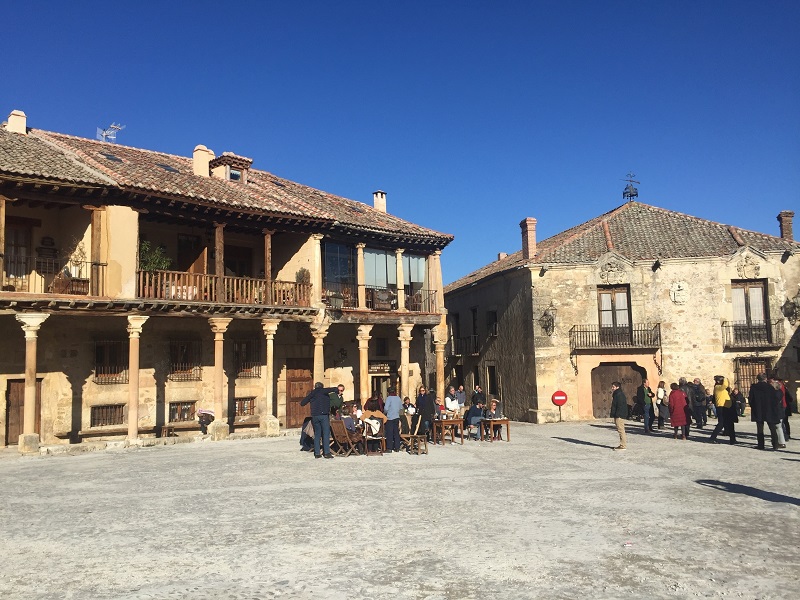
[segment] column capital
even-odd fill
[[[356,337],[360,340],[364,339],[368,340],[371,339],[371,334],[370,336],[371,331],[374,326],[373,324],[363,324],[359,325],[357,330],[358,332]]]
[[[395,251],[396,255],[401,255],[404,253],[405,249],[401,248],[396,248]]]
[[[442,253],[442,251],[441,249],[437,249],[432,252],[432,255],[439,257]]]
[[[142,331],[143,325],[149,318],[148,316],[136,315],[131,315],[127,317],[128,323],[127,329],[129,336],[134,337],[139,337]]]
[[[229,325],[233,318],[225,317],[214,317],[208,319],[211,328],[213,333],[218,334],[223,334],[226,332]]]
[[[401,341],[409,341],[412,339],[411,332],[413,330],[414,324],[402,324],[398,326],[398,336]]]
[[[16,320],[21,323],[22,328],[25,333],[25,337],[35,337],[41,325],[50,315],[47,313],[24,313],[15,315]]]
[[[264,333],[267,338],[273,338],[277,331],[280,321],[271,319],[262,319],[262,328]]]
[[[362,242],[358,242],[360,243],[356,243],[355,246],[357,249],[362,250],[366,248],[366,243]]]
[[[310,235],[311,239],[318,241],[320,241],[324,238],[324,234],[316,233],[314,233]]]
[[[323,340],[327,335],[330,324],[319,324],[310,327],[311,335],[317,340]]]
[[[265,228],[261,230],[264,235],[272,236],[275,232],[275,230]]]

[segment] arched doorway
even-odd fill
[[[611,398],[611,382],[619,381],[630,406],[632,405],[636,390],[647,376],[645,369],[634,362],[621,362],[619,363],[603,363],[591,370],[591,380],[593,415],[596,418],[608,418],[610,414]]]

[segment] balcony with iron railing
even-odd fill
[[[570,347],[571,351],[586,350],[640,349],[658,349],[661,345],[660,323],[653,324],[649,323],[643,324],[636,324],[626,327],[605,327],[598,325],[574,325],[569,332]]]
[[[365,309],[379,311],[391,311],[398,310],[398,293],[395,287],[368,285],[364,287]],[[327,281],[323,282],[323,300],[328,306],[332,306],[332,300],[342,300],[342,308],[358,309],[358,285],[354,283],[346,283]],[[410,312],[433,313],[437,311],[436,291],[422,288],[412,288],[412,286],[405,286],[404,291],[405,309]]]
[[[2,292],[20,292],[34,294],[105,296],[105,281],[106,263],[68,260],[55,258],[41,258],[9,254],[3,258],[2,279]]]
[[[173,301],[187,301],[290,306],[309,307],[311,302],[311,284],[281,281],[270,281],[256,278],[224,276],[220,277],[215,275],[174,271],[137,271],[137,298]]]
[[[469,355],[476,355],[480,353],[479,336],[477,335],[469,335],[471,336],[466,336],[454,338],[454,349],[453,354],[460,356]]]
[[[771,322],[760,322],[726,321],[722,323],[723,343],[723,348],[733,350],[767,348],[781,348],[784,344],[784,332],[783,319]]]

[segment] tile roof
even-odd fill
[[[649,260],[679,258],[697,258],[727,256],[746,246],[761,252],[800,251],[800,242],[785,240],[779,237],[741,229],[635,201],[624,204],[608,212],[537,243],[535,258],[525,261],[520,251],[485,266],[445,286],[444,292],[448,293],[477,282],[487,277],[528,264],[585,264],[594,262],[612,249],[617,253],[631,260]]]
[[[191,158],[30,128],[27,136],[11,133],[0,127],[0,175],[21,176],[118,187],[123,190],[181,199],[238,210],[309,219],[328,223],[327,228],[346,233],[366,233],[402,240],[409,240],[442,249],[454,236],[420,226],[395,216],[376,210],[372,206],[338,196],[284,179],[265,171],[250,168],[247,183],[229,181],[214,177],[194,176]]]

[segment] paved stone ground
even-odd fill
[[[19,457],[11,451],[0,453],[0,554],[0,599],[37,599],[330,598],[334,599],[577,598],[796,598],[800,588],[800,444],[791,440],[786,451],[755,451],[752,424],[740,422],[742,445],[734,447],[641,435],[641,425],[631,424],[627,452],[611,452],[618,438],[609,422],[540,425],[512,424],[512,443],[477,443],[432,448],[428,456],[395,455],[317,460],[299,450],[298,438],[258,439],[112,450],[75,456]]]

